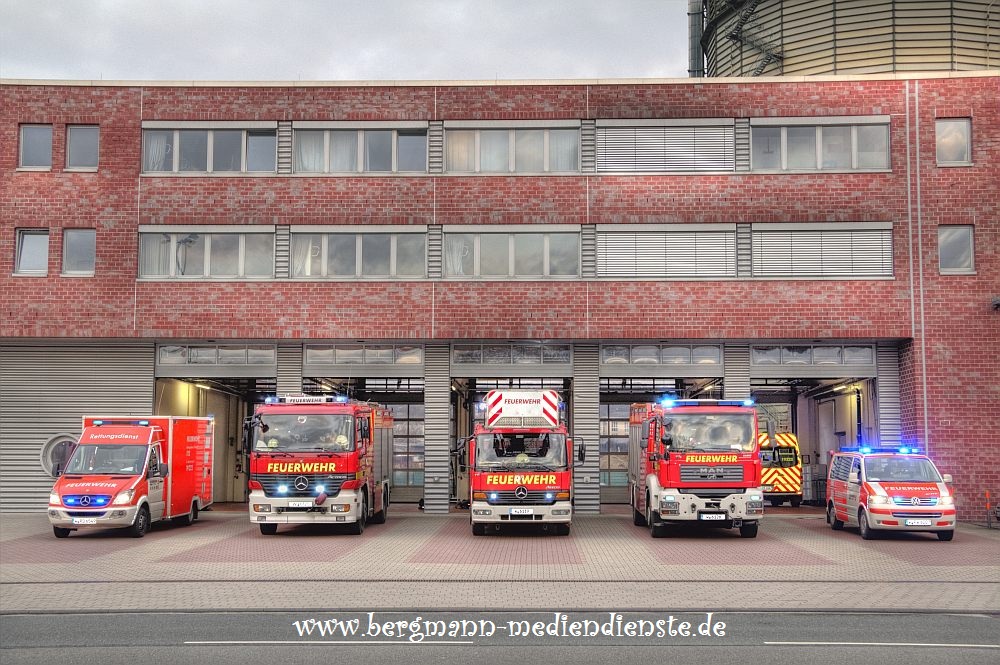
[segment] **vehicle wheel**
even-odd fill
[[[664,534],[664,529],[663,525],[654,521],[655,519],[650,507],[650,504],[647,500],[646,517],[646,521],[649,528],[650,536],[653,538],[662,538]]]
[[[383,509],[372,516],[371,521],[372,524],[385,524],[387,517],[387,513],[389,505],[389,497],[387,492],[383,492]]]
[[[842,530],[844,526],[844,522],[836,518],[832,502],[827,508],[826,521],[834,531]]]
[[[129,529],[130,535],[135,538],[142,538],[148,530],[150,525],[150,515],[147,507],[145,506],[140,508],[133,524]]]
[[[357,521],[350,526],[350,532],[354,535],[361,535],[364,531],[367,521],[367,495],[362,492],[360,507]]]
[[[800,507],[802,503],[802,499],[800,498],[792,498],[790,501],[791,506],[794,508],[798,508]]]
[[[782,505],[784,501],[782,500],[784,499],[775,498],[771,498],[770,497],[769,502],[773,507],[777,507]]]
[[[566,536],[570,535],[571,526],[568,524],[561,524],[556,526],[556,535],[562,536]]]
[[[53,533],[56,538],[66,538],[70,535],[71,529],[53,526]],[[939,532],[939,537],[941,535]]]
[[[486,525],[482,523],[472,523],[472,532],[474,536],[486,536]]]
[[[870,527],[866,511],[860,510],[858,517],[859,533],[864,540],[870,540],[874,538],[876,534],[874,529]]]
[[[197,521],[199,517],[199,510],[197,502],[193,502],[192,507],[191,517],[192,521]]]
[[[748,522],[750,523],[745,523],[739,527],[740,533],[741,538],[755,538],[758,533],[758,522]]]
[[[197,512],[197,507],[196,503],[192,503],[191,512],[188,514],[177,517],[172,520],[177,524],[183,526],[190,526],[196,518]]]
[[[645,518],[641,512],[634,508],[633,509],[633,524],[636,526],[646,526],[646,522]]]
[[[937,536],[940,541],[949,541],[953,540],[954,534],[954,530],[948,530],[946,531],[941,531],[937,532]]]
[[[259,523],[260,531],[262,535],[274,535],[277,533],[278,525],[273,523]]]

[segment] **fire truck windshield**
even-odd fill
[[[499,468],[561,470],[567,467],[565,434],[552,433],[530,433],[526,434],[482,434],[477,437],[475,468],[481,471]]]
[[[66,465],[64,473],[69,474],[102,474],[113,475],[124,474],[135,475],[141,473],[145,466],[146,456],[148,448],[144,445],[106,445],[81,444],[77,447]]]
[[[762,463],[764,468],[786,468],[795,467],[798,463],[798,455],[794,447],[787,446],[781,446],[774,448],[769,448],[761,451],[761,455]]]
[[[886,481],[893,482],[942,482],[941,476],[929,459],[903,456],[887,456],[885,457],[872,457],[864,459],[865,479],[872,482]]]
[[[724,450],[753,451],[756,443],[753,431],[753,414],[736,413],[688,414],[673,413],[664,417],[663,434],[663,443],[672,451],[704,450]]]
[[[344,452],[354,450],[354,420],[352,415],[330,414],[286,414],[263,414],[253,429],[254,452],[292,452],[315,451]]]

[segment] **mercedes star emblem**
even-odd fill
[[[523,486],[520,486],[515,489],[514,494],[516,498],[522,500],[526,498],[528,494],[527,488]]]
[[[307,477],[303,476],[299,476],[294,479],[294,486],[296,490],[300,491],[304,491],[308,489],[309,485],[309,481]]]
[[[80,498],[80,505],[85,506],[89,506],[91,503],[91,497],[85,495]]]

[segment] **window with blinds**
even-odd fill
[[[597,127],[597,172],[677,172],[700,171],[735,171],[734,130],[733,126],[671,126]]]
[[[617,278],[715,278],[736,276],[736,234],[734,230],[672,231],[599,231],[597,235],[597,276]]]
[[[892,228],[870,229],[826,229],[822,230],[788,229],[752,230],[753,277],[893,277]]]

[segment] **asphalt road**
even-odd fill
[[[873,660],[881,664],[924,662],[969,665],[1000,662],[1000,614],[772,612],[713,613],[685,611],[579,612],[572,610],[465,613],[414,611],[382,612],[189,612],[161,613],[16,614],[0,616],[0,659],[4,664],[33,663],[170,663],[322,662],[351,660],[428,662],[463,665],[473,660],[499,664],[541,662],[606,663],[665,663],[682,659],[685,665],[743,661],[778,663],[837,663]]]

